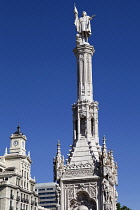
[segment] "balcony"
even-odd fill
[[[29,199],[25,199],[25,203],[29,203]]]
[[[17,196],[16,199],[16,201],[20,201],[20,196]]]
[[[25,199],[23,198],[21,198],[21,202],[24,202]]]
[[[34,205],[34,201],[32,199],[31,204],[32,205]]]

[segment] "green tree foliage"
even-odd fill
[[[122,206],[122,208],[120,203],[117,203],[117,210],[131,210],[131,209],[125,206]]]

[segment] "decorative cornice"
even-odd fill
[[[73,51],[76,56],[79,56],[77,55],[87,53],[92,55],[93,55],[93,54],[95,51],[94,47],[92,45],[86,44],[82,44],[84,45],[77,45],[77,46]]]

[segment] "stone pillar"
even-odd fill
[[[90,45],[87,43],[81,45],[77,45],[75,49],[73,50],[75,55],[76,55],[77,59],[77,84],[78,94],[77,96],[79,101],[88,100],[91,102],[93,99],[92,82],[92,61],[91,63],[93,53],[95,52],[94,47]]]

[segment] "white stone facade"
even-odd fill
[[[72,106],[73,112],[73,143],[71,146],[70,153],[68,154],[68,158],[65,163],[62,155],[60,149],[60,142],[58,142],[57,149],[57,154],[54,160],[54,177],[55,181],[59,184],[58,203],[58,209],[65,210],[116,210],[117,194],[116,188],[117,182],[117,165],[114,160],[112,151],[107,151],[106,144],[106,140],[103,136],[103,143],[101,147],[99,144],[98,119],[98,102],[93,100],[92,79],[92,56],[95,51],[93,46],[83,40],[77,34],[77,45],[74,50],[77,60],[77,91],[78,99],[76,103]]]
[[[11,135],[10,140],[11,138],[10,149],[10,153],[8,153],[6,148],[5,155],[0,157],[0,209],[3,210],[38,210],[38,196],[35,192],[35,180],[31,178],[30,167],[31,169],[31,159],[29,155],[30,154],[26,155],[26,149],[25,149],[27,137],[20,132],[20,128],[18,125],[17,131],[13,134]]]

